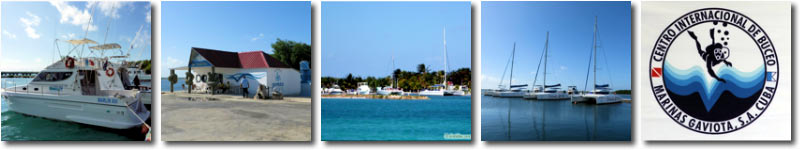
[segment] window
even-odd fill
[[[74,73],[71,72],[40,72],[33,81],[47,81],[51,82],[55,81],[59,81],[67,79]]]

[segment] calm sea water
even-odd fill
[[[161,81],[161,88],[162,92],[169,92],[170,83],[167,78],[162,78]],[[185,78],[179,78],[177,83],[174,86],[173,84],[174,91],[178,91],[183,90],[182,85],[183,84],[185,84]]]
[[[429,100],[390,100],[368,99],[322,99],[322,140],[326,141],[347,140],[398,140],[402,141],[419,140],[471,140],[469,139],[445,139],[445,134],[452,134],[471,135],[471,98],[464,96],[431,96]]]
[[[53,120],[24,115],[10,111],[6,101],[0,98],[2,105],[2,120],[0,123],[2,130],[2,141],[9,141],[45,140],[60,140],[58,141],[71,140],[100,141],[107,140],[127,140],[140,141],[144,139],[138,135],[130,134],[136,129],[126,130],[117,130],[81,124],[69,122]],[[32,78],[1,78],[3,88],[15,85],[23,85],[32,81]]]
[[[631,141],[631,103],[621,103],[601,105],[587,104],[573,104],[568,100],[526,100],[519,98],[500,98],[489,96],[482,96],[481,105],[481,140],[486,141],[606,141]],[[626,98],[630,99],[630,95],[620,95]]]

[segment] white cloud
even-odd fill
[[[12,39],[16,39],[16,35],[11,33],[6,30],[4,30],[3,29],[2,34]]]
[[[119,13],[118,13],[120,9],[130,4],[129,2],[113,1],[96,1],[92,2],[89,2],[86,7],[86,8],[90,8],[95,7],[99,8],[100,10],[105,16],[113,18],[118,18],[120,17]]]
[[[181,60],[174,58],[170,56],[168,56],[166,61],[163,65],[165,69],[169,69],[173,68],[187,65],[187,63]]]
[[[67,34],[63,34],[62,33],[61,38],[67,40],[73,39],[77,36],[76,35],[75,33],[69,33]]]
[[[74,6],[70,5],[65,2],[61,1],[51,1],[50,3],[58,10],[61,15],[60,21],[58,22],[63,23],[73,24],[71,25],[81,26],[82,29],[88,29],[89,31],[93,31],[97,30],[97,26],[90,24],[91,17],[92,17],[88,10],[81,10]]]
[[[27,34],[27,36],[33,39],[37,39],[40,38],[40,35],[39,35],[34,27],[38,27],[41,22],[41,18],[38,16],[29,12],[26,12],[29,17],[30,18],[27,18],[21,17],[20,20],[22,23],[23,27],[25,27],[25,29],[24,29]]]
[[[259,33],[259,35],[255,37],[251,38],[251,41],[256,41],[261,39],[265,36],[264,35],[263,33]]]
[[[150,23],[152,21],[151,16],[151,11],[147,11],[146,16],[146,22]]]
[[[565,66],[560,66],[560,68],[562,71],[565,70],[569,69]]]

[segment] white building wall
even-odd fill
[[[247,80],[250,86],[248,90],[250,94],[249,96],[253,96],[258,90],[258,85],[264,85],[270,88],[270,92],[277,90],[288,96],[299,95],[301,90],[300,79],[300,75],[299,71],[289,68],[252,68],[248,69],[230,68],[216,68],[215,72],[223,74],[223,83],[230,83],[232,87],[239,88],[242,76],[247,77]],[[211,71],[209,67],[202,67],[200,68],[192,68],[193,74],[198,75],[206,74]],[[207,87],[207,84],[203,82],[197,76],[194,81],[195,84],[202,88]]]

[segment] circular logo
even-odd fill
[[[779,73],[777,55],[771,40],[763,29],[752,19],[738,12],[721,8],[706,8],[692,11],[681,16],[664,29],[656,41],[651,54],[649,67],[651,88],[658,104],[666,114],[670,118],[685,128],[701,133],[710,134],[722,134],[736,131],[751,124],[764,113],[771,102],[777,88],[778,78]]]

